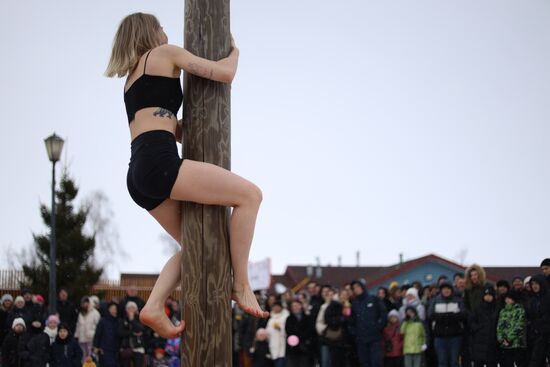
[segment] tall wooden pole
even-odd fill
[[[231,282],[231,270],[228,229],[229,209],[224,207],[200,205],[184,201],[182,205],[182,293],[183,317],[187,325],[182,343],[181,367],[232,366]],[[212,81],[186,74],[184,82],[184,129],[183,158],[212,163],[230,170],[230,85]],[[230,50],[229,0],[185,0],[185,48],[194,54],[212,60],[218,60],[227,56]]]

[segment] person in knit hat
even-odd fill
[[[447,282],[443,282],[440,286],[440,294],[434,298],[429,308],[428,317],[431,334],[434,338],[434,345],[438,361],[438,365],[442,367],[458,367],[459,357],[461,349],[463,336],[465,331],[464,326],[466,319],[466,315],[464,305],[462,299],[454,295],[454,289],[451,283]]]
[[[1,348],[1,353],[2,367],[20,367],[24,362],[20,354],[20,345],[26,345],[29,339],[28,334],[26,331],[26,324],[23,318],[18,317],[13,320],[11,326],[11,330],[6,337]]]
[[[387,324],[383,332],[384,362],[384,367],[403,367],[403,337],[400,331],[400,313],[396,310],[392,310],[388,313],[387,320]]]
[[[26,310],[25,305],[25,299],[21,296],[17,296],[14,301],[13,306],[8,314],[5,326],[10,327],[13,323],[16,318],[21,318],[24,320],[26,328],[32,323],[32,317],[31,313]]]
[[[59,318],[56,314],[52,314],[47,318],[46,322],[46,326],[44,330],[45,333],[49,336],[50,344],[51,345],[55,341],[58,331],[58,327],[60,323],[60,319]]]
[[[403,303],[399,311],[401,322],[406,318],[406,308],[410,306],[416,308],[417,314],[421,321],[424,321],[426,318],[426,313],[424,305],[421,302],[418,295],[418,290],[414,287],[407,289]]]
[[[13,296],[10,294],[4,294],[0,301],[0,347],[2,344],[4,339],[9,331],[9,326],[7,326],[7,321],[9,313],[13,305]]]

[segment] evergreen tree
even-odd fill
[[[78,193],[78,188],[65,170],[62,176],[59,190],[55,193],[56,203],[56,261],[57,265],[56,284],[57,292],[62,287],[68,290],[70,298],[78,304],[82,296],[90,294],[92,286],[98,282],[103,270],[95,265],[93,259],[95,245],[95,236],[87,236],[83,231],[89,211],[89,207],[81,207],[77,211],[74,207],[73,202]],[[24,286],[47,298],[48,294],[50,262],[49,254],[50,248],[50,231],[48,234],[40,235],[33,234],[35,249],[35,255],[28,264],[23,265],[23,270],[28,282]],[[51,228],[51,209],[42,204],[40,208],[42,218],[47,227]]]

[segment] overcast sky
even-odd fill
[[[407,260],[433,252],[452,260],[494,265],[539,265],[541,259],[549,256],[550,230],[550,4],[547,0],[427,1],[367,1],[280,0],[274,1],[232,1],[231,28],[242,54],[232,90],[232,170],[261,186],[264,196],[250,260],[272,259],[274,273],[282,272],[288,264],[332,264],[355,265],[355,251],[361,251],[361,265],[389,265],[397,262],[400,251]],[[0,5],[0,67],[1,155],[0,268],[7,268],[6,253],[32,245],[32,233],[47,233],[39,215],[39,203],[50,203],[51,166],[42,140],[54,132],[66,139],[62,162],[79,184],[81,200],[100,190],[107,196],[112,213],[112,228],[118,232],[117,244],[128,256],[116,255],[106,275],[114,279],[121,272],[158,272],[168,256],[159,225],[132,201],[126,189],[126,173],[129,156],[129,134],[122,96],[123,80],[103,77],[116,28],[124,16],[137,10],[157,14],[172,44],[183,45],[184,1],[75,1],[1,0]]]

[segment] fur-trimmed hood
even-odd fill
[[[477,271],[479,278],[480,282],[479,286],[483,287],[485,285],[486,281],[486,273],[484,269],[484,268],[477,264],[473,264],[467,268],[465,272],[465,279],[466,289],[471,289],[473,286],[472,281],[471,283],[470,275],[472,271]]]

